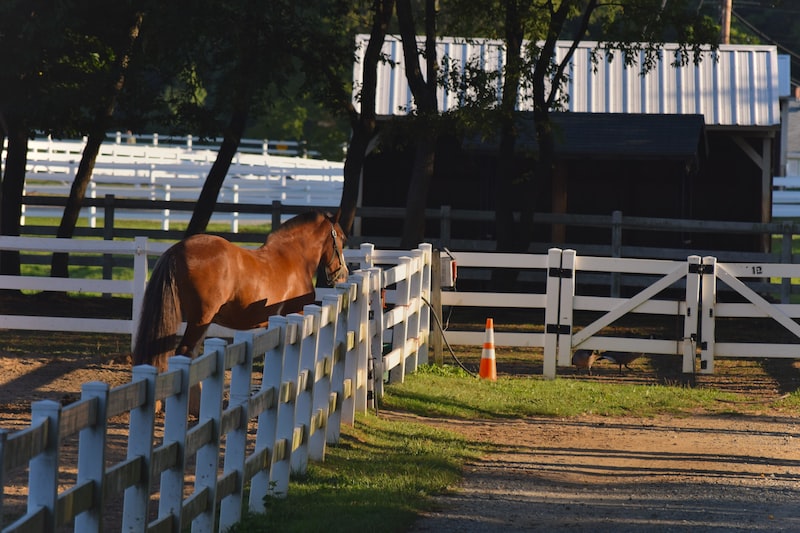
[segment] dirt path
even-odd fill
[[[701,531],[800,531],[800,417],[780,415],[726,417],[698,415],[681,418],[629,419],[590,417],[574,419],[538,418],[502,421],[450,421],[422,419],[405,414],[385,413],[386,417],[412,419],[454,429],[474,439],[495,444],[494,451],[477,463],[467,465],[463,485],[453,492],[437,498],[439,510],[422,517],[411,532],[577,531],[584,532]]]

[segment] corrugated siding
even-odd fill
[[[600,53],[598,64],[592,64],[591,51],[597,46],[597,42],[583,42],[571,59],[570,78],[564,87],[565,109],[578,112],[619,113],[703,114],[707,125],[770,126],[780,124],[778,54],[775,46],[723,46],[715,53],[707,52],[699,65],[690,64],[682,67],[672,67],[677,45],[666,45],[656,66],[642,77],[638,64],[627,68],[620,52],[615,52],[610,58]],[[414,104],[406,81],[400,38],[388,37],[382,51],[397,65],[394,69],[387,63],[379,66],[377,111],[379,115],[403,115]],[[480,65],[484,71],[497,71],[503,67],[504,53],[501,41],[470,41],[454,38],[442,38],[436,48],[441,64],[445,58],[461,70],[471,61]],[[462,104],[460,96],[439,89],[439,110],[446,111]],[[359,35],[359,59],[354,68],[354,93],[360,90],[362,76],[360,62],[368,35]],[[555,55],[560,60],[567,52],[570,42],[560,42]],[[530,110],[529,102],[522,93],[520,110]],[[502,83],[498,80],[496,90],[499,98]]]

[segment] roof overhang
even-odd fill
[[[550,113],[555,139],[555,152],[560,159],[627,159],[692,160],[705,153],[704,115],[631,114],[627,113],[561,113]],[[527,153],[532,156],[539,152],[532,113],[520,112],[516,121],[517,131],[516,152],[523,156]],[[466,150],[477,152],[497,152],[499,144],[497,134],[487,136],[475,135],[465,138],[463,145]]]

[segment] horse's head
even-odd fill
[[[337,283],[345,281],[349,274],[346,262],[344,258],[343,251],[346,238],[345,234],[338,222],[340,211],[334,217],[326,216],[327,221],[330,225],[329,237],[331,242],[330,246],[326,245],[323,250],[322,259],[326,266],[325,268],[327,281],[328,285],[332,287]]]

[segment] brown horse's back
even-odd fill
[[[194,324],[201,329],[213,322],[234,329],[244,330],[265,326],[272,315],[301,311],[306,304],[313,303],[315,297],[312,276],[317,260],[304,264],[298,254],[289,253],[273,240],[258,249],[253,250],[239,247],[220,237],[209,235],[196,235],[179,244],[179,260],[177,265],[179,296],[182,302],[188,329]]]

